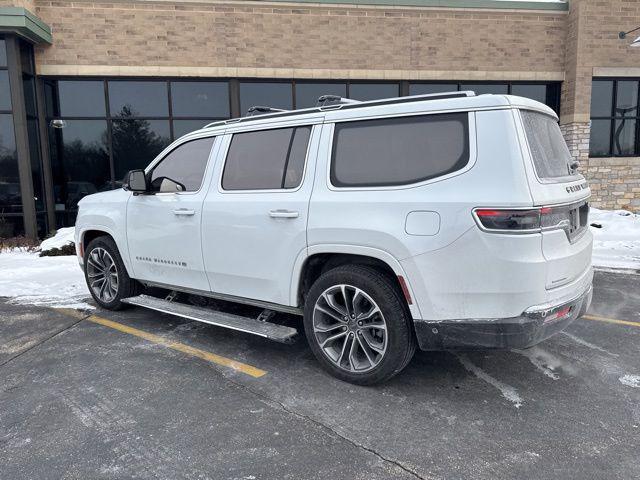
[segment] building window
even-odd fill
[[[623,78],[619,79],[600,79],[592,81],[591,115],[590,156],[595,157],[620,156],[638,156],[640,152],[638,137],[638,128],[640,115],[638,110],[639,90],[640,82],[636,79]]]
[[[557,113],[559,113],[560,101],[560,82],[498,82],[476,83],[448,82],[421,82],[409,84],[409,95],[416,95],[442,93],[454,91],[464,91],[469,90],[474,91],[477,95],[484,94],[507,94],[516,95],[532,99],[545,104],[551,108]]]
[[[289,110],[293,108],[293,90],[291,82],[240,82],[240,110],[242,116],[246,115],[249,108],[253,106],[266,106],[274,108]]]
[[[129,170],[146,167],[172,140],[214,121],[230,118],[229,81],[154,80],[94,79],[47,79],[44,86],[47,123],[49,127],[50,151],[53,174],[55,208],[58,226],[73,225],[79,199],[89,194],[120,187],[124,177]]]

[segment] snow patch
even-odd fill
[[[616,357],[620,355],[610,352],[603,348],[589,342],[566,331],[563,331],[560,333],[567,337],[579,344],[606,354]]]
[[[94,307],[86,302],[90,297],[82,270],[79,265],[76,256],[39,257],[37,253],[31,253],[12,251],[0,253],[0,297],[12,297],[9,303],[24,304],[29,304],[59,308],[94,309]]]
[[[591,208],[589,214],[589,223],[598,225],[602,228],[589,226],[594,237],[593,252],[593,265],[597,267],[611,268],[640,269],[640,215],[623,210],[602,210]]]
[[[75,241],[74,234],[75,236],[75,227],[59,228],[53,237],[43,240],[40,246],[40,251],[47,251],[56,248],[61,248],[69,244],[73,244]]]
[[[640,388],[640,375],[636,375],[626,374],[619,378],[619,380],[622,384],[635,388]]]
[[[471,362],[466,355],[460,354],[456,354],[456,356],[462,365],[470,372],[480,379],[488,383],[500,391],[503,397],[514,404],[515,408],[521,408],[523,401],[516,389],[512,386],[508,385],[493,377],[476,365]]]

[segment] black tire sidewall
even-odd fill
[[[304,310],[304,329],[310,348],[325,370],[340,379],[352,383],[363,385],[371,385],[385,381],[401,371],[407,364],[415,349],[413,333],[407,307],[388,277],[373,268],[355,265],[336,267],[324,273],[312,286],[307,297]],[[326,356],[317,342],[313,329],[313,316],[315,303],[320,295],[327,289],[336,284],[347,284],[361,289],[374,299],[384,316],[387,326],[387,350],[383,359],[374,369],[363,373],[354,373],[343,370],[334,365]]]
[[[129,277],[115,242],[109,236],[101,236],[91,241],[87,247],[84,256],[84,273],[89,291],[95,302],[102,307],[111,310],[117,310],[126,306],[120,301],[124,298],[131,296],[132,286],[133,280]],[[109,253],[115,262],[118,278],[118,286],[117,293],[112,301],[106,302],[99,299],[94,293],[90,286],[87,265],[90,253],[94,249],[100,247]]]

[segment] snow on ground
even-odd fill
[[[602,210],[591,208],[589,218],[590,228],[594,236],[593,259],[593,265],[596,267],[613,268],[640,269],[640,215],[623,210]],[[594,223],[602,228],[593,227]]]
[[[40,246],[40,251],[46,251],[50,250],[54,248],[61,248],[66,245],[74,242],[74,237],[75,227],[59,228],[53,237],[43,240]]]
[[[80,309],[95,308],[85,302],[91,298],[81,269],[75,255],[66,256],[40,257],[38,252],[30,253],[18,250],[0,252],[0,297],[12,297],[11,303],[28,304],[61,308],[76,308]],[[42,242],[41,249],[46,250],[53,248],[59,248],[73,241],[74,227],[59,229],[55,236]]]

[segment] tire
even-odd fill
[[[112,238],[108,236],[101,236],[92,240],[87,247],[84,256],[84,268],[85,278],[90,293],[97,304],[108,310],[118,310],[125,308],[127,304],[122,303],[121,299],[137,295],[141,289],[141,284],[129,277],[117,247]],[[104,267],[102,271],[109,271],[110,275],[100,274],[100,267]],[[102,277],[106,282],[99,282]]]
[[[344,381],[360,385],[372,385],[386,381],[404,369],[415,353],[416,343],[411,317],[402,295],[389,277],[371,267],[356,265],[343,265],[323,273],[312,286],[306,300],[304,312],[304,329],[310,348],[323,368],[332,375]],[[344,358],[348,350],[349,358]],[[350,308],[345,308],[350,303]]]

